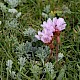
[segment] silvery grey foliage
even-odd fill
[[[47,62],[45,65],[45,69],[44,67],[46,74],[47,72],[47,76],[49,77],[49,80],[53,80],[56,76],[55,72],[54,71],[54,66],[51,62]]]
[[[33,39],[34,39],[36,32],[33,28],[29,27],[28,29],[25,29],[24,33],[23,31],[24,36],[29,36]]]
[[[42,13],[42,17],[46,18],[50,17],[48,15],[50,11],[50,5],[46,5],[44,8],[43,12]]]
[[[19,44],[20,45],[16,48],[16,52],[17,56],[23,56],[21,55],[26,54],[25,47],[25,43],[23,43]]]
[[[64,14],[67,13],[71,14],[71,12],[69,8],[65,5],[63,5],[62,9]]]
[[[21,12],[19,12],[18,14],[17,12],[16,18],[19,18],[21,16]]]
[[[3,4],[5,3],[0,2],[0,8],[2,11],[3,12],[7,12],[8,7],[7,9],[6,5]]]
[[[16,72],[14,71],[12,71],[11,74],[10,74],[12,79],[16,79]]]
[[[16,18],[12,18],[12,19],[5,20],[5,27],[13,27],[14,28],[18,26],[19,24]]]
[[[41,69],[43,68],[41,68],[37,65],[31,65],[31,68],[30,69],[34,76],[35,75],[39,75],[41,73]]]
[[[17,38],[12,35],[11,37],[7,36],[6,35],[5,41],[9,43],[13,44],[14,47],[16,47],[19,43],[17,39]]]
[[[20,61],[18,62],[20,66],[20,72],[25,64],[26,60],[26,58],[25,57],[20,57],[18,60]]]
[[[18,12],[15,8],[17,6],[21,0],[6,0],[4,1],[8,3],[9,6],[7,6],[3,4],[5,3],[0,2],[0,10],[2,10],[2,12],[7,13],[5,15],[6,19],[4,21],[5,24],[3,25],[7,28],[12,27],[14,28],[19,26],[18,18],[21,16],[21,12]],[[14,7],[12,7],[12,6],[16,6]],[[10,8],[9,5],[10,6],[11,6]]]
[[[40,58],[44,66],[44,61],[47,56],[50,52],[49,47],[47,46],[43,47],[42,45],[42,47],[38,47],[37,51],[35,52],[37,57],[39,57],[39,60]]]
[[[11,8],[13,8],[17,6],[21,1],[22,0],[3,0],[8,3]]]
[[[17,80],[23,80],[21,78],[21,74],[19,73],[17,73]]]
[[[7,62],[6,60],[6,66],[7,66],[6,70],[9,71],[10,75],[12,79],[16,79],[16,72],[11,70],[12,68],[13,61],[12,60],[8,60]]]
[[[62,59],[64,57],[63,53],[58,53],[58,61]]]
[[[7,62],[6,60],[6,64],[7,68],[6,69],[11,73],[12,66],[13,62],[12,60],[8,60]]]
[[[32,44],[31,42],[26,41],[25,47],[26,53],[31,52],[33,51]]]
[[[18,13],[18,11],[17,10],[13,8],[14,9],[8,9],[8,12],[13,13],[11,14]]]
[[[33,41],[30,42],[26,41],[26,43],[22,43],[17,46],[16,48],[16,52],[17,56],[21,56],[19,57],[26,55],[27,58],[30,59],[31,59],[31,56],[35,57],[33,56],[35,55],[40,58],[43,64],[44,64],[44,60],[50,52],[50,50],[48,46],[44,46],[40,47],[35,46],[35,47],[32,45]],[[28,53],[31,52],[31,54]],[[28,33],[27,32],[27,34],[28,34]],[[31,36],[30,35],[30,37],[31,37]],[[36,42],[35,41],[35,43],[36,43]],[[33,55],[32,56],[32,54],[33,54]]]
[[[31,38],[33,40],[30,42],[34,42],[38,41],[37,38],[35,38],[36,31],[32,28],[30,26],[27,30],[26,28],[24,32],[23,31],[24,36],[27,36]]]
[[[18,45],[20,46],[16,47],[16,52],[17,56],[21,56],[19,57],[26,55],[27,58],[30,58],[31,56],[31,54],[26,54],[29,52],[33,52],[34,50],[33,46],[32,48],[32,43],[27,41],[25,42],[27,43],[22,43]]]
[[[54,68],[53,64],[51,62],[47,62],[45,65],[45,72],[53,72],[54,71],[53,67]]]
[[[51,12],[50,11],[50,5],[46,5],[46,8],[45,6],[43,11],[47,13]]]
[[[44,18],[48,18],[48,14],[47,14],[43,12],[42,11],[42,15]]]
[[[21,16],[21,12],[18,12],[16,9],[12,8],[13,9],[8,9],[8,13],[6,14],[7,18],[5,21],[5,27],[13,27],[14,28],[19,26],[18,18]]]

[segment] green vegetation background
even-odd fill
[[[11,75],[7,74],[6,67],[6,61],[8,60],[12,60],[14,62],[12,70],[13,70],[20,73],[22,76],[21,75],[22,80],[53,80],[51,79],[49,78],[49,74],[46,78],[46,73],[43,77],[45,78],[39,77],[42,75],[40,74],[37,76],[38,77],[33,79],[34,75],[31,72],[31,70],[28,70],[32,63],[33,62],[27,61],[25,66],[24,67],[22,71],[19,70],[19,65],[17,64],[18,60],[17,58],[18,58],[16,54],[13,49],[15,46],[14,45],[18,43],[20,44],[24,42],[29,41],[27,36],[26,38],[23,33],[25,30],[26,29],[30,28],[30,27],[37,31],[41,29],[40,24],[47,18],[43,18],[42,15],[43,10],[46,5],[50,5],[50,11],[61,11],[63,6],[64,5],[65,5],[70,9],[71,13],[66,12],[64,16],[63,16],[67,24],[65,31],[64,30],[61,34],[61,43],[59,52],[63,53],[64,54],[64,58],[60,61],[59,61],[57,65],[55,64],[56,67],[54,68],[56,75],[55,79],[54,80],[80,80],[80,0],[23,0],[21,4],[19,4],[16,8],[18,11],[22,13],[20,18],[18,20],[19,24],[17,28],[13,28],[9,27],[9,28],[4,27],[4,23],[6,18],[5,14],[7,13],[3,13],[0,9],[0,21],[2,21],[2,24],[0,26],[0,76],[1,80],[14,80],[9,76]],[[38,69],[43,68],[45,67],[41,65],[37,67],[40,68]],[[4,2],[5,1],[1,0],[0,2]],[[54,61],[51,62],[54,64]],[[6,2],[5,5],[7,6]],[[39,62],[40,64],[42,63],[40,62]],[[6,76],[8,75],[9,77]],[[18,80],[20,79],[15,79]],[[40,44],[39,42],[38,44]]]

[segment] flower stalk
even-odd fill
[[[56,41],[56,61],[58,61],[58,54],[59,50],[60,38],[60,31],[56,31],[55,33]]]
[[[46,21],[48,22],[44,21],[43,24],[40,25],[44,28],[43,29],[42,31],[38,31],[38,35],[35,35],[35,36],[38,40],[42,40],[41,41],[49,46],[51,51],[49,56],[47,60],[46,61],[46,62],[50,60],[52,58],[53,54],[54,45],[53,42],[55,38],[56,42],[56,61],[58,61],[58,55],[60,40],[60,32],[65,29],[66,23],[63,18],[59,18],[55,17],[55,19],[54,17],[52,21],[50,18]]]
[[[48,45],[50,48],[50,52],[49,56],[46,60],[46,62],[49,62],[50,59],[53,58],[53,51],[54,47],[53,43],[52,43]]]

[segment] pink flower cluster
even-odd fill
[[[66,23],[63,18],[58,18],[58,20],[55,16],[55,19],[54,17],[52,21],[50,18],[46,21],[48,22],[44,21],[43,24],[40,25],[44,28],[43,29],[42,31],[38,31],[38,35],[35,35],[35,37],[39,40],[40,40],[45,43],[50,43],[51,42],[54,35],[54,33],[59,31],[59,32],[65,29]]]

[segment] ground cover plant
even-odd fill
[[[80,5],[80,1],[78,0],[0,0],[0,79],[3,80],[80,80]],[[44,37],[43,34],[39,35],[38,32],[38,31],[42,31],[44,26],[42,27],[43,22],[49,20],[50,22],[55,18],[59,19],[60,18],[65,20],[63,21],[66,25],[62,28],[61,28],[62,30],[60,33],[60,35],[57,35],[53,41],[55,41],[50,43],[53,45],[48,45],[44,38],[42,38],[41,40],[42,35]],[[56,34],[51,34],[54,32],[50,32],[47,37],[49,38],[48,41],[48,42],[52,40],[52,36]],[[60,28],[61,27],[63,26],[58,27]],[[40,35],[40,40],[39,38]],[[58,49],[57,47],[58,44]],[[57,52],[57,57],[56,55]]]

